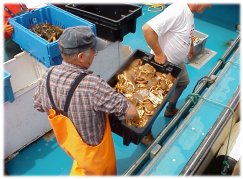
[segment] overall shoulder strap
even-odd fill
[[[75,80],[70,89],[68,93],[64,107],[64,113],[65,113],[67,114],[71,99],[75,90],[81,81],[86,75],[85,73],[81,73]]]
[[[50,100],[52,108],[57,112],[58,111],[59,111],[56,106],[54,102],[53,95],[52,97],[50,86],[50,75],[52,71],[54,68],[54,66],[48,73],[46,81],[46,84],[48,96]]]
[[[4,10],[10,14],[12,18],[13,17],[15,16],[15,15],[11,10],[4,5]]]
[[[52,96],[50,88],[50,75],[52,71],[55,68],[53,67],[49,72],[47,76],[46,84],[47,90],[48,95],[53,109],[58,113],[56,114],[62,114],[66,116],[67,116],[68,110],[71,100],[72,97],[75,90],[81,81],[86,75],[85,73],[82,73],[76,78],[71,86],[71,87],[66,98],[65,104],[64,106],[64,110],[61,110],[57,108],[54,102],[53,96]]]
[[[14,13],[8,8],[4,5],[4,10],[10,14],[12,18],[13,17],[14,17],[19,14],[23,14],[22,13],[27,11],[28,9],[27,10],[21,2],[20,4],[19,4],[21,9],[19,13],[16,14]]]
[[[21,2],[20,4],[22,13],[23,12],[24,12],[28,10],[28,8],[27,10]]]

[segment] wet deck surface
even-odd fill
[[[19,152],[19,154],[13,159],[6,163],[5,170],[9,175],[43,175],[41,176],[50,175],[69,175],[72,162],[71,158],[68,156],[61,150],[52,134],[47,134],[47,135],[34,142]],[[192,92],[192,90],[199,79],[209,73],[209,72],[228,47],[227,43],[236,37],[237,33],[222,27],[203,21],[199,19],[195,19],[195,26],[198,31],[208,34],[209,38],[207,39],[206,48],[215,51],[217,54],[211,59],[200,69],[193,68],[192,66],[188,65],[187,66],[191,82],[180,98],[178,103],[178,107],[182,106],[188,94]],[[128,146],[124,146],[123,143],[122,138],[113,133],[113,139],[114,139],[117,162],[118,175],[122,175],[138,158],[146,149],[144,145],[141,144],[137,145],[131,144]],[[137,19],[136,33],[126,35],[122,43],[129,46],[134,50],[141,49],[148,52],[150,51],[143,37],[141,28],[144,23],[159,13],[147,11],[148,6],[143,6],[143,15]],[[168,123],[170,119],[163,117],[164,109],[163,109],[157,118],[152,128],[152,132],[155,137],[159,134]]]

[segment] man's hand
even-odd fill
[[[7,23],[5,24],[4,25],[4,32],[10,35],[11,36],[13,32],[13,28],[12,25],[11,25]]]
[[[128,120],[135,118],[139,117],[138,116],[138,113],[136,108],[129,100],[129,107],[125,116],[125,119]]]
[[[154,60],[159,64],[163,64],[167,61],[167,57],[166,56],[163,52],[161,48],[158,40],[158,36],[154,30],[147,24],[144,24],[142,28],[144,35],[146,41],[149,46],[153,51],[155,55]]]
[[[154,59],[155,59],[155,63],[156,62],[159,64],[165,64],[167,60],[167,57],[166,56],[163,52],[158,55],[155,54]]]
[[[191,60],[194,55],[195,51],[194,53],[194,50],[193,41],[188,54],[188,59]]]

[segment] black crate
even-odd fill
[[[108,80],[108,84],[113,87],[117,84],[117,80],[116,76],[124,71],[131,63],[134,59],[139,58],[144,62],[142,63],[148,63],[153,66],[156,70],[156,71],[164,73],[171,73],[176,79],[174,83],[171,88],[162,102],[156,109],[153,116],[149,119],[146,125],[142,128],[137,128],[126,124],[125,121],[119,120],[115,115],[111,114],[110,114],[109,118],[112,131],[122,137],[123,137],[123,144],[128,146],[131,142],[135,144],[139,144],[141,140],[150,130],[156,118],[165,105],[167,101],[171,95],[174,89],[178,79],[179,73],[180,75],[181,70],[179,67],[169,63],[165,65],[161,65],[157,64],[154,60],[154,56],[141,50],[136,50],[128,59],[126,63],[117,71],[117,73]]]
[[[138,18],[142,13],[142,8],[141,6],[124,4],[97,4],[99,5],[93,4],[67,4],[64,9],[62,6],[62,8],[71,13],[89,21],[95,24],[96,24],[96,26],[97,36],[104,39],[114,42],[115,41],[122,41],[124,36],[130,32],[134,33],[136,30],[136,18]]]
[[[68,4],[61,4],[53,3],[54,6],[55,4],[55,6],[64,10],[66,10],[66,7],[64,7]]]

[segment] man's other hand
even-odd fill
[[[10,35],[11,36],[13,32],[13,28],[12,25],[11,25],[7,23],[5,24],[4,25],[4,32]]]

